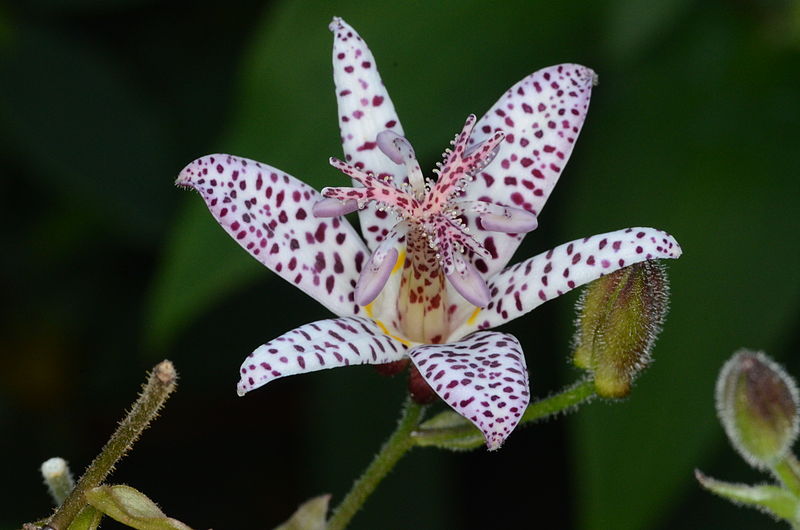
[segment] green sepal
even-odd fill
[[[140,530],[192,530],[188,526],[181,522],[166,516],[157,505],[145,495],[132,487],[121,485],[104,485],[88,490],[85,494],[86,499],[89,504],[110,517],[130,527]]]
[[[89,504],[82,509],[69,526],[67,530],[97,530],[103,516],[103,513]]]
[[[330,495],[326,494],[311,499],[302,504],[286,522],[275,528],[275,530],[325,530],[327,523],[326,518],[328,510]]]
[[[695,475],[700,484],[711,492],[729,500],[733,503],[752,507],[778,518],[785,520],[794,525],[800,523],[800,499],[788,490],[776,485],[765,484],[752,486],[750,485],[724,482],[708,477],[696,470]]]

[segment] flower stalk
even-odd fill
[[[788,453],[785,457],[775,464],[772,470],[773,474],[778,478],[783,485],[795,495],[800,497],[800,463],[794,454]]]
[[[176,387],[177,374],[172,363],[166,359],[154,367],[141,393],[128,414],[121,422],[98,456],[94,459],[69,495],[44,528],[51,530],[66,530],[87,502],[85,496],[87,491],[100,485],[114,468],[116,464],[129,450],[142,433],[156,416],[166,400]]]
[[[470,450],[481,446],[484,440],[480,431],[465,419],[449,411],[440,414],[421,424],[426,407],[418,404],[409,397],[404,406],[396,429],[334,512],[328,523],[327,530],[340,530],[345,528],[388,473],[405,454],[415,446]],[[532,422],[572,410],[596,396],[594,382],[588,379],[577,382],[567,387],[559,393],[532,403],[523,414],[522,422]]]
[[[483,440],[481,435],[472,424],[466,420],[447,411],[422,424],[419,429],[412,433],[416,445],[423,447],[430,446],[454,449],[468,450],[480,446]],[[553,395],[534,402],[529,405],[523,414],[520,424],[535,422],[548,417],[567,412],[592,399],[596,394],[594,383],[590,378],[573,384]]]
[[[416,428],[426,408],[415,403],[411,399],[407,399],[396,429],[364,472],[334,512],[328,524],[328,530],[339,530],[345,528],[353,517],[387,474],[414,444],[414,440],[411,436],[412,431]]]
[[[800,528],[800,462],[791,450],[800,429],[800,397],[795,380],[764,353],[742,349],[726,362],[719,375],[716,387],[716,401],[719,418],[732,445],[748,464],[757,469],[768,471],[778,480],[779,484],[748,485],[725,482],[708,477],[696,470],[696,477],[701,485],[710,491],[735,503],[753,507],[786,521],[795,529]]]

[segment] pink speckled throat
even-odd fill
[[[484,307],[489,303],[490,293],[483,278],[465,254],[489,257],[490,253],[471,235],[461,216],[467,213],[477,213],[483,229],[508,233],[525,233],[537,228],[536,216],[522,209],[497,205],[488,202],[459,200],[476,174],[493,160],[505,133],[498,131],[480,145],[468,151],[468,142],[477,118],[472,114],[453,142],[453,147],[445,152],[443,161],[434,172],[438,177],[436,181],[424,180],[412,147],[406,139],[388,130],[377,135],[377,146],[393,163],[406,166],[407,180],[399,188],[394,185],[391,176],[377,177],[334,158],[330,163],[362,186],[324,188],[322,194],[327,198],[316,205],[314,212],[318,217],[336,215],[355,206],[361,210],[374,201],[379,209],[392,211],[400,220],[380,243],[362,272],[355,290],[356,303],[367,306],[380,294],[397,262],[399,256],[404,255],[401,299],[411,299],[427,313],[434,313],[447,295],[441,275],[445,276],[464,299],[475,306]],[[403,334],[424,343],[433,339],[414,329],[402,329]],[[330,203],[331,198],[339,201],[339,209]],[[416,283],[423,288],[412,292],[411,287]]]

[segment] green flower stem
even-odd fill
[[[484,444],[484,438],[477,428],[465,419],[449,410],[424,423],[411,435],[418,446],[433,446],[454,449],[471,449]],[[534,422],[572,409],[596,396],[594,382],[591,378],[574,383],[556,394],[529,404],[521,419],[520,424]]]
[[[81,510],[86,505],[85,492],[101,484],[113,469],[115,465],[128,451],[144,430],[157,415],[160,409],[176,385],[177,374],[171,362],[166,360],[155,366],[139,397],[100,453],[92,462],[64,502],[50,520],[45,529],[66,530]]]
[[[414,446],[414,441],[410,435],[417,426],[422,416],[424,408],[408,399],[405,405],[396,429],[384,445],[360,478],[356,482],[350,491],[336,509],[328,523],[327,530],[340,530],[345,528],[356,513],[382,480],[406,452]]]
[[[773,472],[777,477],[791,492],[800,498],[800,463],[792,453],[788,453],[786,457],[779,461],[773,468]]]
[[[408,400],[405,405],[396,429],[369,466],[334,512],[328,523],[327,530],[343,530],[381,481],[400,459],[414,446],[437,446],[452,449],[471,449],[484,444],[483,434],[469,422],[451,411],[445,412],[420,425],[424,408]],[[584,380],[569,386],[557,394],[530,404],[523,415],[520,423],[533,422],[574,408],[595,396],[595,388],[593,380]]]
[[[560,392],[547,398],[542,399],[530,404],[524,412],[520,423],[534,422],[556,414],[568,412],[573,408],[592,398],[596,395],[594,379],[587,379],[572,384]]]

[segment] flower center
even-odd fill
[[[484,230],[512,233],[524,233],[537,228],[536,216],[528,211],[481,201],[460,200],[476,174],[490,163],[498,152],[504,134],[498,131],[481,144],[468,149],[468,141],[476,121],[475,115],[470,115],[461,131],[444,154],[444,159],[433,172],[438,176],[436,181],[424,178],[412,147],[406,139],[391,131],[383,131],[376,137],[377,146],[394,163],[405,166],[407,178],[398,188],[390,176],[376,177],[373,173],[362,171],[333,157],[329,162],[363,187],[328,187],[321,191],[326,198],[314,205],[314,214],[319,217],[341,215],[363,208],[374,201],[379,209],[392,210],[400,220],[380,243],[362,272],[356,288],[355,299],[361,305],[367,305],[377,297],[385,285],[403,249],[410,255],[425,254],[429,256],[415,256],[418,263],[426,262],[432,254],[434,267],[438,266],[459,294],[477,307],[485,307],[489,301],[489,290],[483,277],[472,264],[469,256],[477,254],[488,258],[489,252],[470,233],[462,218],[467,213],[478,213]],[[427,249],[420,248],[420,240],[427,245]]]

